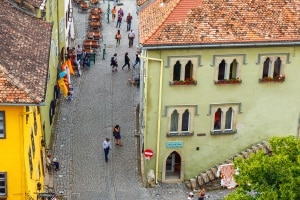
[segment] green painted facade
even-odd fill
[[[288,46],[274,47],[264,47],[225,48],[193,49],[187,49],[143,50],[144,62],[142,69],[144,77],[144,83],[141,106],[142,104],[141,119],[142,123],[141,130],[144,141],[144,149],[152,149],[155,155],[148,161],[144,161],[144,170],[146,174],[151,168],[157,172],[157,180],[162,181],[167,157],[175,150],[181,157],[181,171],[183,175],[180,181],[189,179],[219,164],[229,158],[251,146],[275,136],[297,135],[300,105],[300,86],[298,82],[300,71],[300,46]],[[194,135],[166,137],[170,127],[170,118],[167,113],[170,107],[183,108],[191,108],[190,117],[191,122],[189,131]],[[236,106],[234,113],[234,129],[238,132],[230,134],[213,134],[214,113],[213,106]],[[195,66],[193,76],[197,83],[196,85],[171,85],[173,71],[172,62],[178,58],[185,60],[192,59]],[[216,84],[219,62],[225,58],[232,60],[237,57],[239,67],[238,77],[243,82],[235,84]],[[269,56],[278,57],[282,60],[282,74],[286,76],[285,81],[281,82],[261,82],[264,60]],[[163,65],[161,101],[160,131],[158,131],[159,106],[160,62],[153,59],[163,59]],[[167,144],[176,141],[183,144],[171,149]],[[156,169],[156,161],[158,155],[158,169]],[[157,144],[159,134],[159,144]]]

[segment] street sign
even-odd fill
[[[153,157],[153,151],[150,149],[146,149],[144,152],[144,156],[147,158],[148,157],[149,158]]]

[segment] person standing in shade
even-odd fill
[[[133,41],[135,38],[135,34],[133,30],[131,29],[129,33],[128,34],[129,44],[129,48],[133,46]]]
[[[121,36],[120,29],[119,29],[115,35],[116,43],[116,48],[119,44],[120,45]]]
[[[126,52],[125,55],[124,60],[125,58],[125,63],[122,67],[122,71],[127,64],[128,66],[129,71],[130,69],[130,59],[128,55],[128,52]]]
[[[134,70],[136,68],[134,67],[138,64],[140,64],[140,58],[138,54],[136,54],[135,63],[133,66]]]
[[[76,50],[77,58],[78,62],[80,60],[82,60],[82,56],[83,50],[80,46],[79,44]]]
[[[121,126],[117,125],[114,127],[114,135],[116,142],[115,144],[120,146],[124,146],[123,145],[121,142],[120,127]]]
[[[111,143],[109,138],[106,138],[106,140],[104,140],[103,145],[103,147],[105,155],[105,162],[108,162],[108,156],[109,152],[111,149]]]
[[[126,18],[127,26],[127,31],[130,31],[131,30],[131,26],[132,16],[130,14],[129,12]]]
[[[111,11],[112,16],[112,20],[114,23],[116,16],[116,14],[117,10],[115,5]]]

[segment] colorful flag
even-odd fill
[[[64,81],[64,78],[62,78],[58,80],[58,84],[61,91],[65,98],[66,96],[67,98],[68,93],[68,89]]]

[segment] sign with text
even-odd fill
[[[171,142],[166,142],[166,147],[169,148],[183,148],[183,141],[169,141]]]

